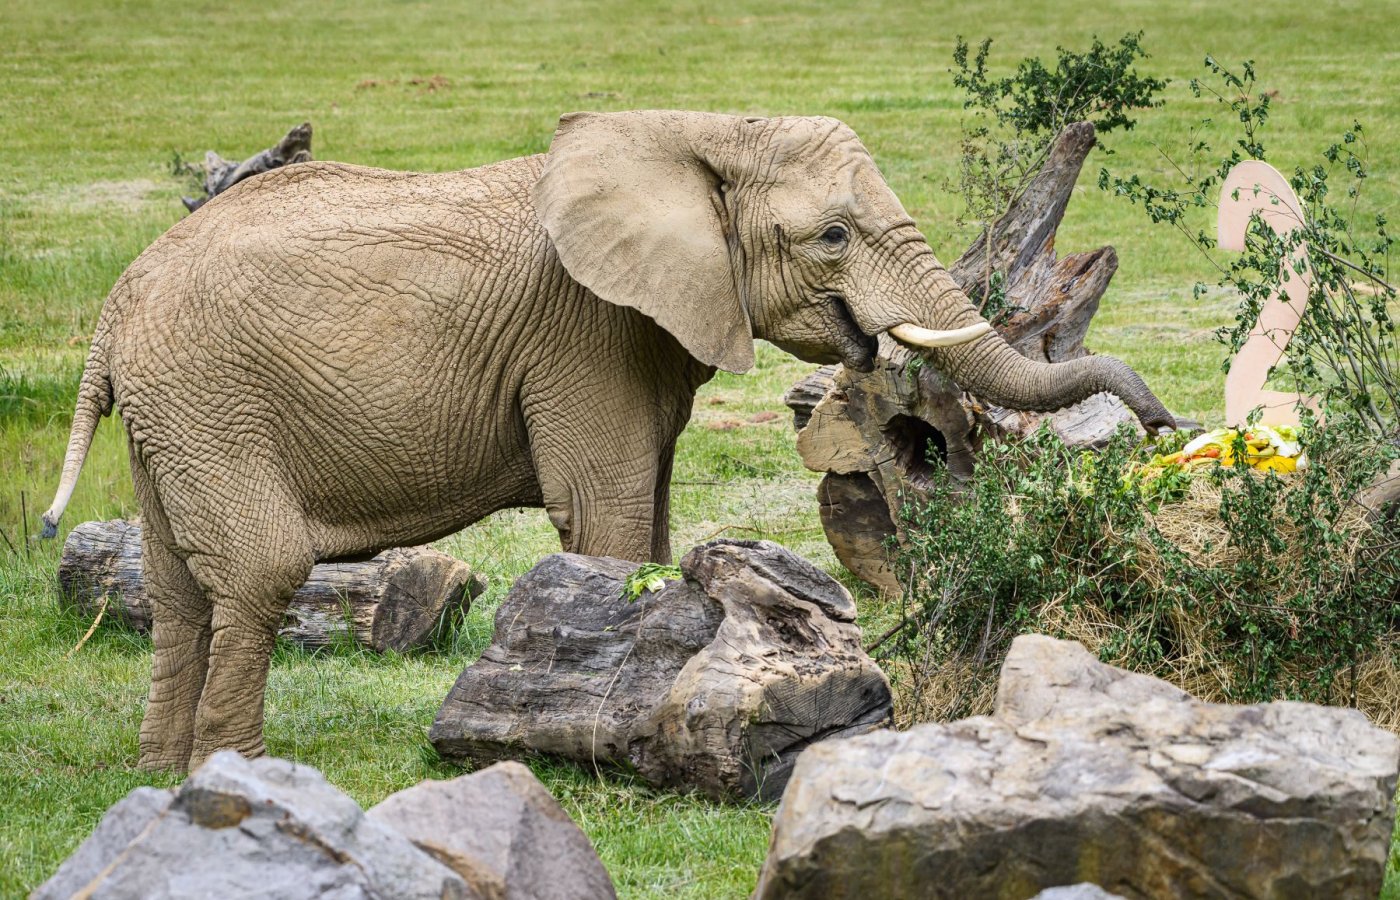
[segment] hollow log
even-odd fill
[[[540,755],[569,759],[591,767],[624,769],[657,786],[702,792],[714,798],[779,797],[800,751],[818,741],[862,733],[887,724],[893,708],[888,680],[863,649],[850,593],[810,563],[769,542],[719,540],[693,549],[680,563],[684,578],[634,600],[622,588],[638,563],[569,554],[549,555],[515,583],[496,614],[494,642],[458,679],[435,718],[429,737],[443,758],[484,762]]]
[[[224,159],[211,149],[205,154],[203,186],[206,194],[203,198],[183,197],[182,201],[189,211],[193,212],[218,194],[247,178],[287,165],[311,160],[312,127],[309,121],[293,128],[276,144],[243,161]]]
[[[1113,395],[1099,394],[1058,412],[1016,411],[981,402],[924,364],[922,359],[882,334],[879,354],[871,373],[825,367],[803,378],[784,395],[798,430],[797,447],[807,468],[826,473],[818,492],[826,535],[841,562],[861,579],[889,593],[899,590],[891,565],[890,545],[899,540],[901,509],[928,487],[931,454],[942,458],[955,479],[971,478],[975,454],[985,440],[1024,440],[1046,423],[1071,447],[1101,449],[1122,424],[1143,432],[1134,415]],[[1053,243],[1085,158],[1095,144],[1093,124],[1077,122],[1060,134],[1041,171],[990,231],[980,236],[948,270],[974,303],[982,303],[993,272],[1000,274],[1008,306],[990,319],[1002,337],[1026,357],[1044,362],[1061,362],[1085,356],[1084,336],[1119,262],[1112,246],[1058,258]]]
[[[307,648],[316,648],[347,640],[382,653],[389,650],[404,652],[425,646],[444,615],[462,613],[485,588],[487,581],[467,564],[427,547],[390,549],[367,561],[317,564],[290,603],[280,636]],[[59,590],[65,601],[89,617],[95,615],[107,596],[106,616],[124,622],[144,634],[151,629],[151,613],[141,572],[140,525],[122,520],[83,523],[74,528],[65,542],[58,569]]]

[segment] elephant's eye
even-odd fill
[[[838,224],[830,226],[821,236],[821,241],[826,244],[832,246],[836,246],[845,243],[848,238],[848,233],[845,227]]]

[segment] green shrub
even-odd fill
[[[1328,424],[1309,419],[1302,439],[1310,465],[1294,474],[1261,473],[1242,463],[1148,479],[1140,471],[1153,451],[1124,430],[1099,454],[1071,452],[1049,431],[1014,446],[990,444],[978,459],[970,482],[957,482],[937,460],[930,490],[904,511],[896,569],[906,590],[900,627],[884,650],[896,687],[903,722],[968,715],[989,709],[1001,661],[1015,635],[1036,631],[1076,639],[1107,661],[1168,679],[1204,699],[1247,702],[1286,698],[1359,706],[1385,727],[1400,731],[1400,635],[1395,634],[1400,546],[1391,516],[1373,516],[1356,501],[1399,456],[1400,376],[1388,264],[1394,245],[1383,215],[1363,216],[1360,201],[1370,169],[1359,123],[1312,168],[1296,168],[1290,180],[1307,213],[1307,225],[1282,238],[1255,216],[1242,254],[1222,263],[1205,231],[1225,175],[1243,159],[1263,159],[1271,96],[1258,88],[1251,63],[1238,76],[1207,56],[1208,77],[1190,82],[1195,95],[1213,97],[1230,115],[1224,152],[1211,150],[1220,130],[1208,120],[1194,130],[1184,158],[1170,166],[1178,182],[1159,186],[1137,175],[1100,174],[1100,186],[1141,205],[1151,220],[1175,228],[1218,269],[1220,284],[1241,297],[1236,322],[1217,335],[1233,357],[1284,280],[1297,276],[1296,251],[1306,246],[1313,268],[1308,307],[1280,368],[1301,393],[1319,396]],[[1011,79],[985,77],[986,43],[971,65],[961,40],[955,54],[955,80],[967,93],[975,143],[964,148],[964,193],[970,208],[995,211],[1007,195],[993,175],[1050,141],[1049,127],[1099,115],[1106,126],[1131,126],[1125,111],[1149,104],[1162,83],[1140,79],[1129,67],[1143,51],[1131,35],[1112,54],[1097,42],[1086,57],[1063,56],[1055,71],[1028,59]],[[1045,98],[1062,96],[1067,73],[1097,71],[1085,84],[1102,98],[1046,119]],[[1014,135],[1010,142],[993,136],[988,120]],[[1346,178],[1345,196],[1334,206],[1337,181]]]
[[[951,76],[963,95],[964,118],[961,131],[959,177],[956,187],[967,208],[959,223],[974,225],[988,243],[993,243],[995,223],[1041,171],[1059,133],[1072,122],[1092,121],[1102,149],[1104,135],[1116,129],[1132,130],[1137,112],[1164,104],[1156,95],[1166,87],[1167,81],[1137,74],[1134,63],[1149,56],[1141,44],[1142,32],[1125,34],[1114,48],[1094,37],[1088,50],[1081,52],[1057,46],[1057,61],[1050,67],[1037,58],[1023,58],[1012,76],[995,78],[987,70],[993,39],[983,39],[975,55],[960,35],[956,41]],[[969,293],[981,312],[991,319],[1012,309],[1001,285],[1003,273],[990,269],[990,258],[980,286]]]
[[[904,723],[982,713],[990,707],[996,674],[1012,639],[1021,633],[1044,633],[1079,640],[1106,661],[1175,682],[1203,699],[1244,703],[1286,698],[1360,706],[1392,727],[1400,723],[1400,685],[1394,683],[1392,628],[1400,579],[1400,544],[1391,525],[1370,519],[1352,498],[1400,453],[1354,453],[1367,434],[1359,419],[1343,417],[1329,427],[1308,429],[1305,447],[1311,463],[1297,475],[1263,474],[1243,464],[1199,470],[1187,479],[1146,481],[1138,471],[1157,448],[1139,444],[1126,428],[1100,454],[1071,452],[1048,430],[1019,445],[992,444],[980,454],[971,481],[961,484],[939,463],[926,499],[906,506],[896,570],[909,589],[902,600],[905,627],[886,648]]]

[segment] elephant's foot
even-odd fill
[[[196,771],[211,756],[220,751],[233,750],[248,759],[260,758],[266,754],[265,744],[260,729],[256,740],[230,741],[196,740],[189,758],[189,772]]]
[[[183,750],[149,746],[143,737],[137,769],[144,771],[170,771],[178,773],[189,771],[191,767],[191,747],[187,743]]]
[[[193,716],[167,715],[173,711],[165,704],[157,703],[153,705],[149,704],[141,726],[139,740],[140,753],[138,768],[142,770],[184,772],[188,770],[194,743]]]

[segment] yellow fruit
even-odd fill
[[[1281,473],[1291,473],[1297,470],[1297,458],[1277,456],[1261,459],[1253,466],[1262,471],[1273,471]]]

